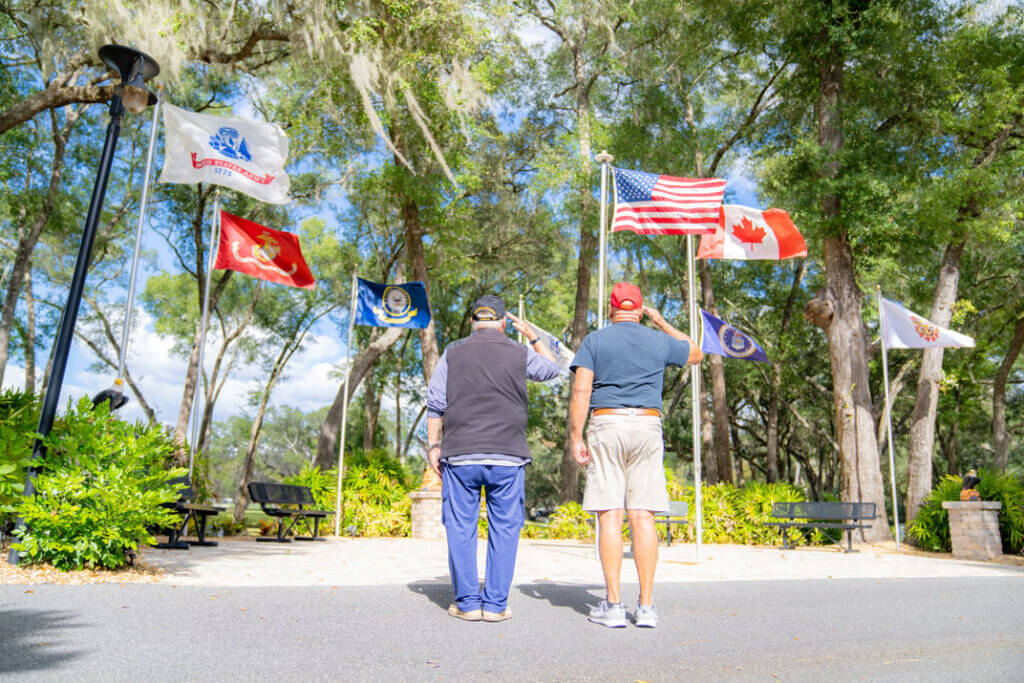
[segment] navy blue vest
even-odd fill
[[[481,329],[449,346],[446,351],[448,367],[446,392],[447,406],[445,414],[441,457],[475,454],[500,454],[530,458],[526,435],[527,410],[526,367],[527,349],[507,338],[503,331],[495,329]]]

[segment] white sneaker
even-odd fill
[[[598,605],[590,610],[588,619],[592,622],[611,628],[623,628],[627,626],[625,609],[621,603],[610,603],[603,599]]]
[[[657,626],[657,613],[653,605],[646,605],[638,603],[634,617],[635,625],[639,627],[654,628]]]

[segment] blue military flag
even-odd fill
[[[423,282],[411,282],[400,284],[383,284],[357,278],[358,290],[355,323],[361,325],[386,327],[427,328],[431,318],[426,290]]]
[[[770,362],[764,351],[752,338],[720,319],[701,309],[702,323],[702,329],[701,350],[705,353],[715,354],[737,359],[764,362]]]

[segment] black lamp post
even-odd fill
[[[61,391],[69,353],[103,203],[124,112],[140,113],[158,100],[147,88],[145,82],[159,73],[159,66],[151,57],[135,49],[118,45],[106,45],[99,49],[99,56],[106,66],[120,74],[121,83],[115,87],[109,110],[110,120],[87,216],[80,248],[55,344],[51,374],[43,400],[37,431],[41,437],[47,436],[52,428]],[[29,470],[23,494],[26,498],[34,495],[35,465],[46,451],[38,437],[33,446],[32,465]],[[20,561],[19,552],[11,547],[8,561],[14,565]],[[16,520],[16,529],[23,528],[25,524],[22,518]]]

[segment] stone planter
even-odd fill
[[[960,559],[981,560],[990,560],[1003,554],[998,521],[998,514],[1002,503],[993,501],[947,501],[942,503],[944,509],[948,510],[953,556]]]
[[[427,490],[421,489],[408,493],[412,500],[411,521],[411,537],[420,539],[439,540],[445,539],[445,532],[442,522],[442,494],[440,490]]]

